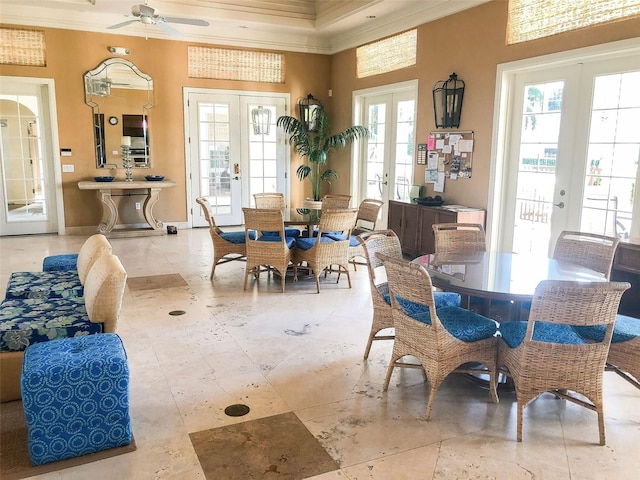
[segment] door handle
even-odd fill
[[[239,180],[239,176],[235,176],[234,178],[233,176],[233,180]]]
[[[564,202],[560,202],[556,204],[552,204],[555,206],[556,206],[561,209],[564,208],[565,205]]]
[[[381,183],[381,184],[386,185],[388,185],[388,182],[386,181],[382,182]]]

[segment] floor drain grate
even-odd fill
[[[186,312],[182,310],[174,310],[169,312],[169,315],[173,316],[177,316],[184,315]]]
[[[241,404],[234,404],[226,407],[224,411],[226,415],[234,417],[238,417],[243,416],[249,413],[250,409],[247,405]]]

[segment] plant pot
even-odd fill
[[[322,208],[322,201],[317,201],[308,198],[303,201],[303,208],[307,209],[316,210],[321,210]]]

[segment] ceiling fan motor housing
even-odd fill
[[[132,6],[132,15],[138,17],[143,17],[148,16],[152,17],[155,13],[155,9],[146,5],[138,4],[140,5],[136,5]]]

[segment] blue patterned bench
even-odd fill
[[[5,294],[5,299],[48,298],[63,298],[83,296],[83,286],[87,275],[92,266],[99,257],[105,254],[111,254],[112,248],[105,236],[97,233],[86,240],[75,258],[73,269],[57,269],[40,272],[16,272],[11,274]],[[53,257],[46,257],[43,267],[47,264],[47,259]]]

